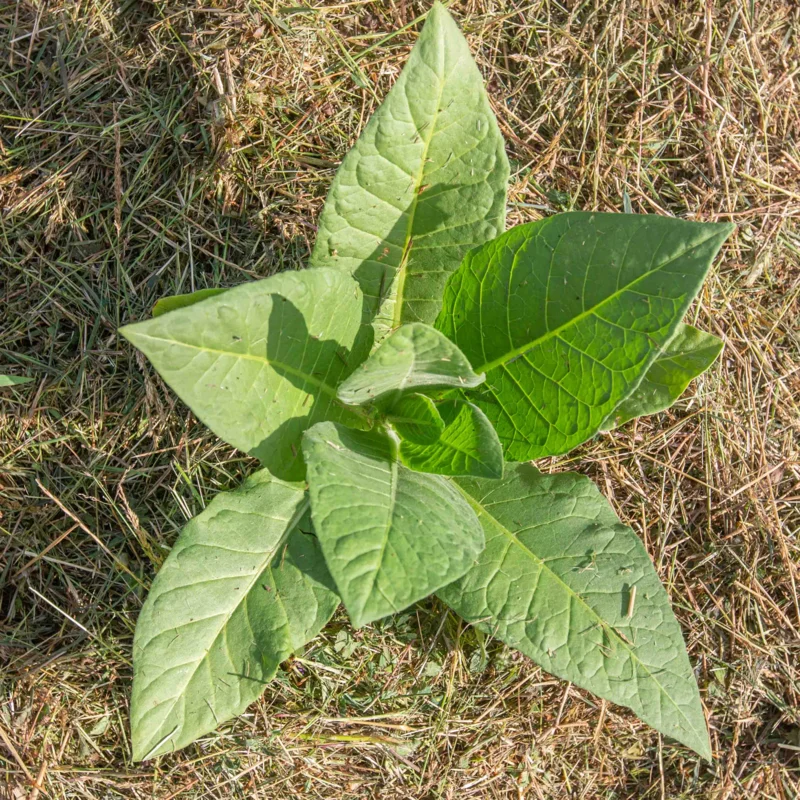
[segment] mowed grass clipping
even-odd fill
[[[34,377],[34,382],[0,390],[0,796],[12,798],[460,798],[795,798],[800,792],[800,620],[798,543],[800,488],[800,10],[794,2],[468,0],[451,3],[482,71],[512,159],[510,225],[566,209],[660,213],[738,225],[687,321],[726,340],[722,357],[672,409],[597,438],[569,457],[539,463],[546,472],[577,468],[594,478],[622,518],[640,534],[669,590],[684,630],[708,714],[715,760],[707,765],[620,710],[552,678],[493,639],[484,639],[431,599],[392,619],[352,633],[342,612],[308,648],[289,662],[245,715],[176,755],[132,766],[127,721],[133,628],[147,588],[181,527],[219,491],[237,485],[254,465],[197,423],[115,329],[146,316],[159,296],[236,283],[303,266],[314,241],[316,220],[336,166],[404,64],[428,3],[127,0],[0,1],[0,373]]]

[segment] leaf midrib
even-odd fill
[[[131,332],[131,336],[145,338],[155,341],[169,343],[200,351],[239,359],[250,360],[276,368],[305,381],[338,401],[336,389],[325,382],[296,368],[274,359],[268,359],[264,357],[247,353],[241,353],[196,345],[174,339],[137,332]]]
[[[404,288],[408,270],[414,220],[419,203],[420,191],[424,179],[429,149],[435,133],[438,120],[441,112],[440,108],[443,96],[445,84],[450,76],[441,78],[435,109],[430,124],[430,133],[425,142],[419,168],[419,173],[415,182],[413,194],[401,257],[398,266],[397,287],[392,318],[392,329],[400,326],[402,319]],[[437,31],[437,38],[440,44],[439,49],[443,54],[444,45]]]
[[[382,570],[384,558],[389,539],[394,522],[399,479],[397,459],[393,459],[390,466],[391,495],[381,548],[376,567],[372,575],[372,580],[369,591],[365,596],[365,602],[361,609],[358,622],[354,620],[356,627],[360,627],[364,618],[364,608],[367,602],[373,595],[376,589],[379,574]],[[395,612],[394,604],[382,591],[378,589],[382,597],[392,606]]]
[[[662,262],[656,267],[639,276],[595,305],[577,315],[561,325],[547,332],[541,336],[482,365],[473,367],[473,372],[488,372],[509,362],[518,356],[558,335],[565,330],[594,314],[608,303],[618,298],[640,282],[713,239],[719,237],[719,233],[715,232],[690,246],[666,261]]]
[[[705,737],[698,733],[696,729],[689,719],[667,690],[610,623],[606,622],[584,599],[580,594],[573,589],[539,557],[529,548],[512,532],[501,523],[479,502],[465,491],[457,482],[452,481],[479,516],[483,515],[489,518],[496,528],[514,544],[530,556],[542,569],[547,571],[549,575],[562,585],[568,594],[573,597],[597,620],[599,625],[614,637],[633,660],[638,663],[688,725],[698,738],[698,741],[705,741]]]

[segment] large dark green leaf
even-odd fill
[[[303,447],[307,463],[313,522],[327,564],[352,621],[356,627],[401,610],[464,574],[483,547],[483,533],[477,518],[461,493],[443,477],[413,472],[397,462],[390,438],[374,433],[356,431],[328,422],[315,425],[304,434]]]
[[[527,460],[566,452],[595,434],[613,409],[633,391],[675,331],[732,226],[727,224],[703,224],[656,216],[575,212],[520,226],[468,254],[459,270],[448,280],[443,307],[436,326],[459,346],[477,372],[486,371],[486,384],[471,396],[494,424],[508,459]]]
[[[230,289],[221,294],[150,320],[121,328],[121,333],[146,354],[163,378],[204,423],[230,444],[260,459],[273,473],[284,479],[301,479],[305,470],[299,451],[302,431],[322,419],[344,420],[357,425],[360,419],[336,399],[336,386],[365,355],[358,337],[360,329],[362,298],[358,286],[348,275],[327,268],[280,274]]]
[[[415,321],[434,322],[447,275],[457,267],[468,250],[498,235],[504,227],[508,166],[502,138],[484,90],[483,81],[461,33],[447,11],[436,2],[401,75],[337,171],[320,220],[318,238],[311,259],[312,266],[331,266],[356,276],[364,292],[370,317],[375,316],[376,340],[401,323]]]
[[[436,329],[421,323],[411,323],[402,326],[387,337],[379,347],[338,388],[338,398],[346,403],[356,405],[396,398],[403,392],[447,388],[469,388],[477,386],[484,380],[484,375],[475,375],[468,361],[456,346]]]
[[[241,712],[259,696],[281,662],[316,635],[332,615],[339,602],[315,538],[299,531],[299,523],[309,504],[302,485],[280,482],[264,470],[254,474],[236,491],[218,494],[205,510],[185,527],[157,576],[138,619],[134,643],[134,678],[131,713],[134,759],[140,760],[181,748]]]
[[[477,563],[462,579],[438,592],[443,600],[466,619],[526,654],[549,672],[634,711],[644,721],[710,759],[711,750],[702,705],[681,634],[666,593],[638,536],[621,522],[590,480],[574,473],[543,475],[530,465],[507,465],[504,481],[456,479],[482,522],[487,544]]]
[[[653,414],[670,407],[683,393],[691,380],[705,372],[718,357],[723,347],[722,339],[699,330],[689,325],[681,324],[673,338],[652,364],[637,387],[612,413],[603,426],[604,430],[616,427],[636,417]]]
[[[503,474],[503,455],[501,446],[494,428],[480,409],[474,404],[459,400],[447,400],[438,406],[439,413],[445,424],[444,430],[434,443],[416,443],[405,438],[402,431],[398,430],[402,439],[399,452],[402,462],[411,469],[441,475],[501,478]]]

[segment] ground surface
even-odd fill
[[[664,213],[738,224],[694,312],[696,324],[725,338],[724,357],[670,412],[628,426],[543,469],[577,468],[595,478],[623,518],[641,534],[672,595],[708,711],[716,760],[708,765],[614,707],[557,681],[496,642],[482,642],[433,600],[352,636],[342,612],[243,717],[173,757],[132,765],[127,722],[133,626],[146,588],[181,526],[219,490],[236,484],[253,465],[202,428],[115,331],[122,322],[142,318],[160,295],[244,281],[303,264],[333,170],[400,69],[415,36],[424,2],[287,3],[235,0],[0,0],[0,365],[36,377],[26,388],[0,390],[0,794],[13,798],[698,798],[795,798],[800,791],[800,608],[798,602],[800,467],[800,144],[800,8],[792,2],[624,0],[470,0],[451,4],[484,71],[512,160],[511,222],[530,220],[567,207]]]

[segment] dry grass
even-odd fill
[[[704,2],[684,0],[466,0],[452,3],[484,72],[513,159],[512,222],[530,220],[559,208],[646,211],[734,221],[739,226],[694,312],[700,326],[725,337],[724,358],[670,411],[596,440],[551,468],[573,466],[591,474],[648,545],[682,621],[712,727],[715,762],[706,765],[632,717],[552,678],[497,642],[483,642],[432,600],[352,636],[342,613],[245,715],[177,755],[138,765],[131,764],[127,725],[132,631],[147,586],[178,530],[218,490],[235,484],[253,465],[206,432],[114,331],[121,322],[143,317],[158,296],[205,286],[229,285],[303,262],[333,169],[399,71],[413,41],[423,2],[317,2],[293,9],[272,0],[0,0],[0,364],[37,379],[25,388],[3,390],[0,409],[0,791],[10,798],[546,798],[794,798],[800,795],[800,626],[798,552],[800,485],[800,227],[800,8],[790,0]]]

